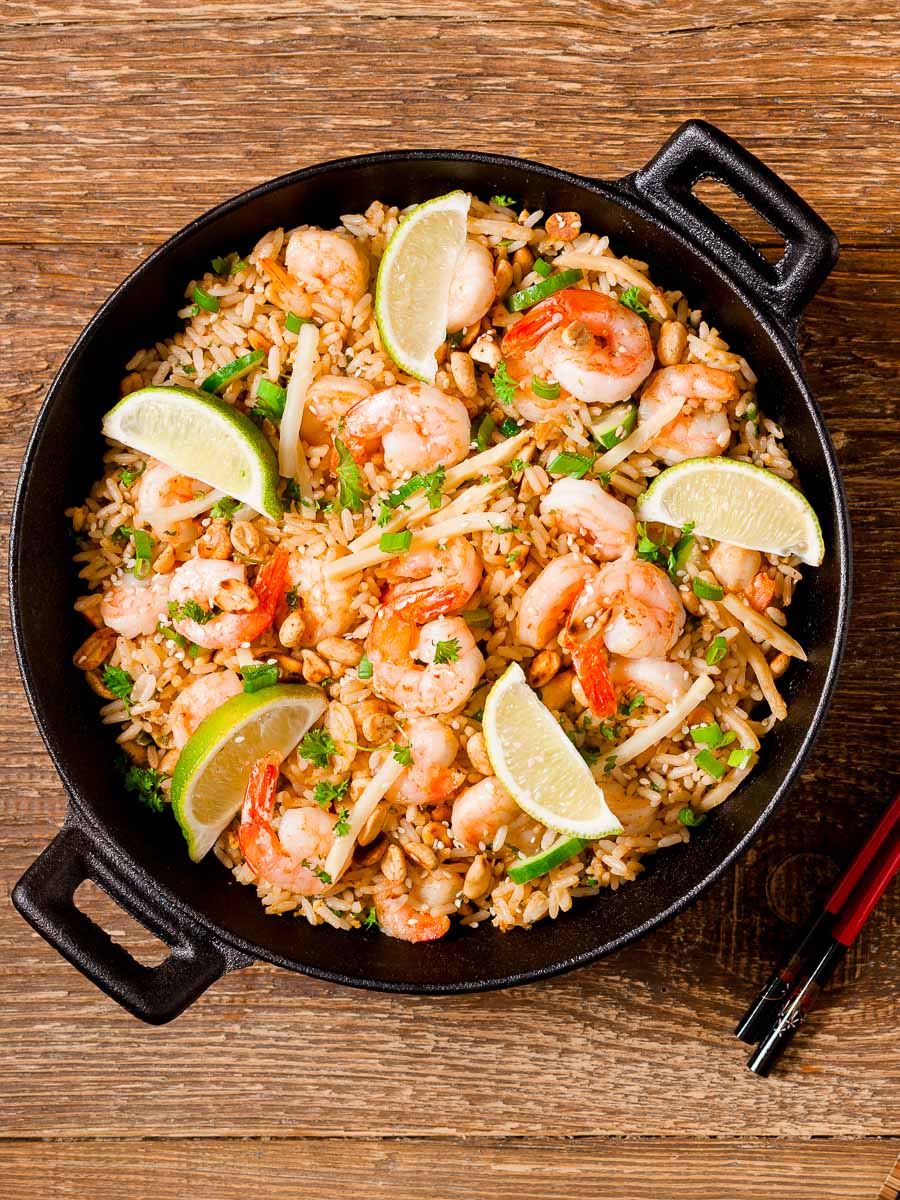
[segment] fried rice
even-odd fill
[[[726,454],[794,480],[781,429],[757,410],[754,372],[682,292],[655,287],[648,263],[616,256],[606,237],[540,212],[518,211],[472,198],[468,237],[489,248],[498,297],[483,319],[441,345],[434,387],[463,403],[489,457],[473,477],[444,492],[435,511],[418,515],[419,528],[474,511],[488,514],[491,526],[466,533],[484,572],[467,608],[490,614],[486,626],[474,629],[485,671],[464,704],[435,718],[453,734],[452,787],[421,804],[381,800],[342,876],[308,895],[275,886],[256,873],[241,851],[238,816],[215,843],[215,854],[239,883],[254,887],[266,911],[349,930],[376,924],[374,897],[386,883],[423,913],[508,930],[568,911],[576,899],[637,880],[650,854],[691,840],[691,828],[730,796],[753,769],[761,738],[787,713],[776,682],[800,648],[782,631],[799,572],[797,558],[763,556],[761,569],[774,585],[767,608],[748,621],[744,605],[697,597],[691,583],[697,575],[710,581],[709,542],[700,537],[675,581],[688,620],[667,657],[694,679],[711,676],[713,689],[690,719],[623,765],[616,765],[615,748],[659,719],[668,706],[655,696],[623,692],[613,717],[594,721],[566,650],[553,640],[551,658],[515,639],[521,599],[547,563],[572,552],[591,558],[592,546],[580,533],[562,532],[538,507],[554,480],[548,466],[561,454],[598,455],[591,429],[597,412],[573,398],[563,415],[527,422],[499,399],[494,383],[501,337],[515,320],[499,297],[542,280],[534,258],[556,269],[572,266],[584,272],[578,287],[620,298],[637,288],[661,366],[660,333],[665,329],[665,365],[699,363],[733,374],[739,396],[727,409],[732,438]],[[260,663],[276,665],[281,681],[320,685],[329,699],[323,727],[331,733],[337,751],[324,768],[293,752],[282,765],[273,827],[290,809],[317,806],[317,783],[348,784],[334,810],[353,804],[393,744],[404,743],[409,714],[377,692],[361,667],[371,626],[391,578],[389,558],[351,574],[345,627],[314,642],[283,633],[292,611],[283,600],[273,624],[249,645],[213,650],[187,644],[164,618],[154,633],[133,637],[118,636],[102,622],[101,601],[135,568],[135,546],[121,533],[146,524],[138,502],[142,480],[155,463],[119,444],[108,443],[101,476],[83,505],[68,511],[79,547],[74,559],[85,590],[75,607],[96,629],[75,658],[103,703],[99,712],[132,766],[153,773],[164,798],[180,751],[173,741],[173,704],[185,687],[200,678]],[[256,409],[259,380],[286,386],[299,334],[286,327],[287,314],[314,322],[319,332],[315,378],[344,375],[378,389],[410,384],[382,346],[370,289],[356,299],[325,281],[301,284],[284,267],[290,231],[267,232],[243,259],[234,251],[186,289],[179,333],[135,353],[125,366],[122,396],[149,385],[192,386],[253,349],[264,351],[260,364],[218,394],[244,412]],[[625,832],[598,840],[539,878],[516,885],[507,870],[524,853],[551,846],[559,835],[520,812],[479,845],[461,844],[450,831],[455,797],[492,774],[480,726],[487,689],[513,662],[520,663],[607,793]],[[210,546],[254,573],[279,547],[321,567],[377,544],[379,505],[404,480],[376,453],[359,464],[368,501],[358,513],[337,503],[332,438],[303,442],[315,507],[301,504],[289,488],[282,522],[246,509],[200,514],[172,530],[154,530],[152,572],[163,577]],[[403,212],[376,200],[362,214],[343,216],[339,227],[368,263],[370,281]],[[665,465],[652,451],[633,453],[600,478],[611,496],[631,506]],[[716,778],[700,765],[690,727],[714,721],[750,754]],[[109,666],[127,673],[130,697],[109,689]],[[278,422],[256,411],[261,428],[277,448]],[[219,302],[215,313],[193,302],[195,285]],[[665,543],[666,529],[654,526],[642,532],[649,542]],[[428,879],[451,884],[429,892]],[[304,610],[294,596],[298,629]]]

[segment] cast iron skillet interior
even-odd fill
[[[18,884],[13,898],[23,915],[74,964],[139,1017],[156,1023],[173,1018],[222,972],[258,958],[342,984],[416,993],[461,992],[519,984],[584,964],[643,933],[687,904],[740,853],[785,796],[824,716],[840,657],[849,603],[849,539],[844,497],[828,437],[799,365],[794,336],[799,314],[837,258],[835,236],[793,192],[751,155],[710,125],[689,121],[644,170],[616,184],[600,183],[523,160],[466,152],[401,152],[358,157],[308,168],[261,186],[199,218],[144,262],[103,306],[72,349],[49,391],[26,456],[15,507],[11,553],[11,595],[15,640],[23,678],[38,726],[71,798],[65,828]],[[576,903],[572,913],[527,931],[455,930],[439,943],[413,946],[370,933],[348,933],[294,919],[265,917],[253,889],[236,885],[212,855],[192,866],[173,818],[152,814],[125,796],[113,764],[113,733],[99,724],[97,701],[70,660],[87,631],[71,605],[79,590],[71,563],[72,543],[62,510],[82,499],[101,469],[100,417],[115,401],[124,364],[135,349],[174,332],[186,282],[202,273],[212,256],[234,250],[246,254],[264,230],[302,222],[334,226],[341,213],[362,211],[374,197],[405,206],[457,187],[485,195],[508,193],[534,209],[579,211],[585,228],[608,232],[615,251],[649,261],[656,282],[682,288],[758,371],[761,409],[782,424],[804,488],[820,517],[828,553],[822,569],[809,572],[791,608],[791,629],[810,653],[808,664],[794,663],[783,682],[790,715],[766,740],[752,779],[695,834],[690,846],[661,853],[638,884]],[[72,892],[88,876],[172,946],[172,956],[158,968],[141,967],[72,903]],[[753,204],[786,239],[786,255],[775,267],[694,197],[690,188],[700,177],[718,177]]]

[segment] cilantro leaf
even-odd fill
[[[506,406],[510,404],[518,387],[518,382],[509,375],[505,362],[501,359],[492,378],[494,390],[499,401]]]
[[[180,605],[173,601],[168,602],[167,608],[170,616],[175,620],[190,620],[198,624],[206,624],[218,615],[214,605],[211,609],[205,609],[195,600],[189,598]]]
[[[433,660],[435,664],[439,665],[458,661],[461,649],[459,641],[456,637],[445,641],[438,641],[435,646],[434,658]]]
[[[126,759],[123,764],[124,782],[125,790],[131,794],[141,803],[153,811],[162,813],[166,798],[161,786],[165,777],[153,768],[128,765]]]
[[[689,827],[695,827],[701,825],[706,819],[706,813],[696,813],[691,807],[683,807],[678,814],[678,821],[683,825]]]
[[[619,714],[626,716],[630,716],[636,709],[645,705],[646,702],[644,694],[638,694],[629,702],[621,702],[619,705]]]
[[[334,833],[336,837],[342,837],[347,835],[350,831],[349,810],[343,807],[339,812],[337,821],[334,827]]]
[[[349,778],[336,784],[326,780],[317,783],[314,790],[313,799],[319,806],[324,808],[343,797],[348,791],[350,784]]]
[[[510,196],[500,194],[502,195],[495,195],[490,198],[490,203],[502,207],[506,207],[510,208],[515,207],[515,200]]]
[[[336,437],[333,441],[339,458],[339,462],[335,472],[338,480],[338,508],[349,509],[353,512],[360,512],[369,496],[364,487],[361,472],[353,456],[342,440]]]
[[[310,730],[303,738],[299,744],[299,751],[302,757],[319,767],[328,768],[330,757],[337,753],[337,748],[333,739],[325,730]]]
[[[368,911],[362,923],[363,927],[367,929],[379,929],[380,927],[375,908],[371,907]]]
[[[635,285],[625,290],[619,297],[619,302],[641,316],[648,321],[657,319],[649,309],[642,302],[639,297],[639,288]]]
[[[119,473],[119,479],[125,488],[130,488],[138,477],[143,473],[146,467],[146,463],[140,462],[129,468],[122,468]]]
[[[121,667],[107,665],[102,672],[101,681],[104,687],[117,698],[124,701],[126,709],[130,711],[129,703],[132,695],[133,681],[130,675]]]
[[[231,497],[224,497],[215,503],[209,512],[212,518],[219,519],[232,519],[237,509],[241,506],[241,502]]]
[[[407,767],[412,765],[413,759],[411,748],[408,746],[401,746],[397,744],[392,744],[392,753],[395,760],[403,766]]]

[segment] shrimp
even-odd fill
[[[388,471],[396,475],[412,472],[430,472],[440,465],[448,467],[461,462],[468,454],[472,427],[464,403],[424,383],[391,386],[360,401],[347,412],[341,437],[358,464],[374,455],[380,443]]]
[[[635,659],[613,656],[609,660],[609,674],[614,684],[624,690],[632,689],[652,696],[668,705],[685,693],[690,688],[691,678],[686,670],[676,663],[660,658],[641,658]]]
[[[256,875],[274,887],[284,888],[299,895],[311,895],[321,892],[325,885],[313,869],[317,860],[324,861],[334,840],[334,828],[337,818],[317,807],[289,809],[282,816],[279,832],[275,832],[272,822],[277,795],[280,760],[278,755],[271,754],[253,763],[244,796],[238,838],[245,860]]]
[[[451,538],[444,546],[427,547],[394,559],[386,569],[388,580],[398,580],[391,589],[387,603],[399,597],[428,591],[436,594],[432,597],[436,602],[439,597],[444,599],[443,613],[457,612],[462,609],[478,588],[482,574],[482,563],[472,544],[464,537]]]
[[[149,523],[153,524],[154,531],[161,540],[177,545],[190,541],[198,534],[197,524],[192,518],[174,522],[166,522],[165,508],[190,501],[211,490],[209,486],[195,479],[179,473],[165,464],[159,463],[146,470],[141,477],[136,496],[137,515],[146,514]]]
[[[545,383],[559,383],[567,396],[550,401],[544,400],[526,386],[517,396],[516,405],[524,418],[538,421],[568,408],[568,395],[588,404],[612,405],[627,399],[651,372],[655,355],[644,319],[609,296],[579,289],[565,289],[536,305],[506,333],[501,346],[511,375],[521,381],[530,375]]]
[[[190,559],[173,572],[169,594],[170,600],[181,607],[190,600],[210,611],[221,597],[224,583],[234,582],[245,586],[248,608],[244,611],[226,611],[206,621],[198,621],[185,616],[177,617],[172,621],[178,633],[206,649],[232,649],[255,640],[270,626],[284,591],[289,557],[285,550],[279,549],[259,570],[253,588],[246,588],[246,567],[228,560]]]
[[[171,575],[154,575],[151,580],[141,581],[127,574],[121,583],[104,592],[100,605],[100,615],[104,624],[121,636],[130,639],[153,633],[162,617],[166,616]]]
[[[517,803],[493,775],[484,779],[462,792],[454,801],[451,816],[451,834],[457,844],[476,849],[480,849],[492,844],[501,827],[510,823],[521,811]]]
[[[590,543],[595,557],[604,560],[633,556],[636,539],[636,523],[633,510],[607,493],[598,482],[583,479],[563,478],[557,481],[541,499],[540,512],[542,520],[554,515],[558,527],[565,532],[581,534]]]
[[[465,621],[457,617],[440,616],[445,600],[425,592],[412,594],[380,607],[374,618],[366,643],[366,651],[373,668],[372,685],[376,694],[401,708],[420,715],[436,715],[455,711],[463,705],[474,689],[484,670],[484,660]],[[440,644],[444,661],[434,662]],[[448,650],[453,661],[446,661]]]
[[[311,291],[335,291],[354,303],[366,293],[369,279],[369,264],[354,241],[346,234],[307,227],[290,235],[285,253],[285,265],[288,271],[303,286]]]
[[[227,669],[199,677],[179,691],[170,711],[170,723],[173,745],[180,750],[201,723],[213,712],[228,700],[242,691],[242,683],[235,672]]]
[[[448,332],[452,333],[477,324],[490,308],[495,298],[495,281],[492,255],[484,245],[472,239],[467,239],[462,248],[451,278],[446,327]]]
[[[328,375],[317,379],[308,389],[300,430],[302,438],[309,445],[327,444],[338,428],[342,419],[351,407],[374,392],[374,386],[369,381],[351,376]]]
[[[459,741],[451,729],[433,717],[419,717],[409,721],[406,730],[412,755],[413,765],[405,770],[388,790],[386,796],[389,801],[405,805],[438,804],[457,791],[465,779],[465,771],[452,766],[459,748]]]
[[[677,590],[663,571],[652,563],[639,560],[622,559],[603,565],[593,579],[586,584],[574,607],[570,620],[572,627],[581,622],[586,630],[600,625],[600,635],[610,653],[631,659],[663,658],[679,638],[685,624],[685,612]]]
[[[723,587],[730,592],[738,592],[747,590],[760,569],[762,559],[758,551],[750,550],[724,542],[718,542],[707,556],[710,567]]]
[[[568,613],[585,583],[597,573],[598,568],[579,554],[571,553],[550,561],[522,596],[519,609],[517,639],[519,643],[542,650],[558,635],[564,624]]]
[[[357,615],[351,605],[358,589],[358,578],[354,576],[339,580],[328,579],[324,574],[324,563],[305,554],[292,554],[287,568],[287,587],[296,591],[299,611],[303,617],[304,629],[299,645],[311,648],[327,637],[343,636],[357,619]]]
[[[417,901],[427,907],[427,897],[416,888],[409,895],[397,893],[400,885],[390,882],[380,875],[374,884],[373,895],[376,914],[381,931],[388,936],[399,940],[416,943],[436,940],[444,936],[450,928],[449,916],[436,915],[415,906]],[[459,878],[457,874],[445,871],[446,876],[453,874],[454,894],[459,891]],[[436,891],[436,885],[427,889],[431,892]],[[449,891],[448,887],[441,889],[442,893]]]
[[[676,417],[664,426],[647,448],[669,466],[689,458],[720,456],[727,450],[731,439],[731,430],[725,406],[738,399],[739,389],[733,373],[699,364],[682,364],[663,368],[656,373],[643,391],[639,406],[639,423],[651,422],[660,409],[680,400],[682,408]]]

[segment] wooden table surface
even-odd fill
[[[900,1149],[899,889],[883,902],[805,1035],[768,1082],[749,1076],[731,1028],[773,958],[794,936],[811,886],[832,876],[888,798],[898,776],[896,683],[900,573],[896,401],[900,243],[895,222],[898,176],[896,12],[867,0],[727,0],[681,3],[580,0],[386,1],[134,0],[0,0],[0,466],[5,522],[31,420],[66,349],[101,300],[156,244],[206,208],[275,174],[342,154],[404,146],[476,147],[523,155],[608,178],[640,166],[686,116],[702,116],[724,127],[792,183],[839,233],[843,258],[810,307],[800,335],[809,373],[837,443],[849,492],[856,543],[856,598],[849,650],[826,731],[790,800],[743,861],[677,920],[594,967],[535,987],[467,998],[415,999],[351,992],[259,965],[223,979],[171,1027],[148,1029],[117,1009],[25,926],[9,905],[10,886],[61,824],[65,797],[28,714],[4,621],[0,688],[0,1197],[383,1198],[679,1198],[897,1198],[898,1178],[885,1182]],[[151,941],[107,903],[107,927],[145,951]],[[727,197],[715,202],[731,217],[741,209]]]

